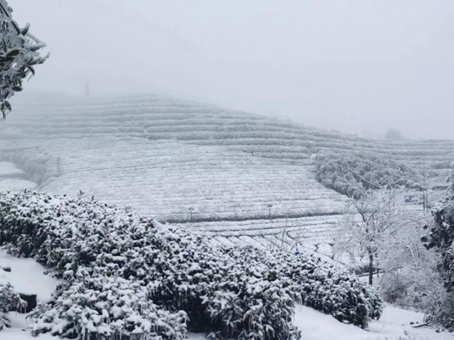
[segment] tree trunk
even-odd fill
[[[373,254],[369,254],[369,284],[372,285],[373,283],[374,266],[373,268],[374,257]]]

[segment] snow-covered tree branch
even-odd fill
[[[1,39],[0,44],[0,110],[4,120],[8,112],[12,110],[8,99],[18,92],[22,91],[24,79],[35,74],[34,66],[45,62],[49,55],[41,55],[40,50],[44,48],[46,45],[28,32],[30,27],[28,24],[22,29],[12,18],[12,9],[8,4],[6,0],[0,0],[0,35]]]
[[[343,223],[336,238],[335,251],[338,254],[349,253],[353,258],[361,257],[367,257],[369,272],[369,284],[373,284],[373,274],[379,260],[379,255],[383,248],[385,243],[391,238],[398,225],[398,221],[401,210],[400,206],[398,202],[400,196],[401,190],[397,189],[383,189],[378,191],[370,190],[365,191],[359,199],[350,199],[347,204]]]

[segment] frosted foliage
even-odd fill
[[[315,157],[315,161],[317,172],[316,176],[318,181],[327,187],[335,190],[343,194],[351,197],[358,198],[366,194],[366,191],[371,189],[376,190],[383,188],[395,188],[403,186],[414,188],[421,188],[419,183],[422,179],[422,174],[402,162],[398,162],[378,154],[362,152],[324,152],[319,154]]]
[[[299,339],[301,335],[292,323],[296,300],[342,320],[364,328],[371,318],[378,318],[381,313],[381,302],[376,293],[368,289],[355,277],[310,256],[264,251],[251,247],[240,248],[215,245],[208,239],[185,229],[165,226],[135,214],[129,209],[122,209],[92,200],[74,199],[40,193],[25,192],[17,194],[0,194],[0,222],[3,226],[0,241],[12,253],[20,256],[31,257],[54,269],[59,276],[64,278],[70,283],[56,291],[56,304],[44,305],[33,316],[35,332],[49,332],[70,337],[74,329],[85,332],[105,332],[103,321],[111,320],[109,332],[117,332],[112,327],[120,322],[121,335],[134,339],[133,330],[148,332],[145,326],[151,323],[150,333],[154,331],[164,339],[178,339],[186,331],[209,333],[211,338],[228,337],[239,339],[282,340]],[[150,319],[149,310],[156,311],[157,318]],[[81,315],[78,322],[73,322],[73,315]],[[96,317],[90,322],[90,312]],[[136,322],[131,326],[127,320]]]
[[[33,66],[44,63],[48,56],[42,56],[39,51],[46,45],[29,33],[29,24],[24,28],[20,28],[18,24],[12,19],[12,10],[8,5],[7,0],[0,0],[0,35],[1,39],[0,54],[0,109],[4,119],[11,108],[8,100],[16,92],[22,91],[22,85],[23,79],[30,75],[36,74]]]
[[[5,327],[10,327],[10,321],[7,314],[12,310],[17,311],[26,306],[26,304],[14,290],[10,284],[0,284],[0,331]]]

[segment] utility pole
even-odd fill
[[[193,222],[193,216],[194,208],[190,207],[189,209],[190,213],[190,221]]]
[[[427,162],[423,161],[423,210],[427,210],[428,208],[427,188],[426,178],[427,176],[426,167],[426,163]]]
[[[269,211],[269,219],[271,219],[271,208],[274,206],[271,204],[268,205]]]
[[[424,187],[422,195],[423,197],[423,209],[425,212],[426,208],[426,191]]]

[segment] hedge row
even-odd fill
[[[298,339],[302,336],[292,323],[295,300],[346,321],[365,328],[370,317],[379,317],[381,305],[375,293],[369,291],[356,279],[348,274],[335,272],[332,268],[309,257],[277,253],[272,254],[252,248],[220,248],[213,245],[208,239],[180,228],[165,227],[129,211],[92,200],[72,199],[33,192],[24,192],[18,194],[0,193],[0,245],[6,245],[9,251],[17,256],[32,257],[44,265],[55,270],[56,275],[66,279],[67,284],[58,289],[52,302],[38,307],[31,315],[34,335],[47,332],[71,339],[83,335],[83,339],[102,339],[120,336],[124,339],[139,339],[145,337],[160,339],[183,339],[187,330],[211,334],[211,338],[266,339]]]

